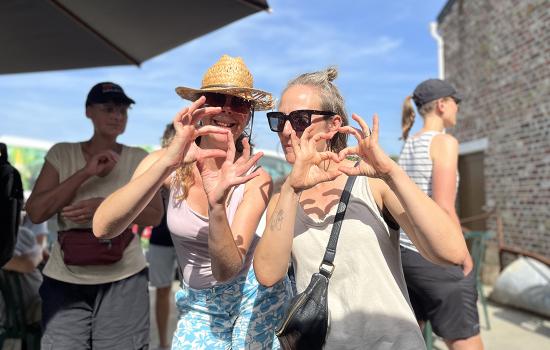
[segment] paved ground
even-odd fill
[[[484,315],[480,312],[481,334],[486,350],[521,350],[525,349],[534,350],[550,350],[550,320],[528,313],[514,309],[503,307],[489,302],[488,309],[491,328],[488,330]],[[444,350],[447,346],[440,340],[436,340],[434,349]],[[479,304],[477,309],[482,310]]]
[[[488,312],[492,329],[488,330],[484,315],[480,312],[480,318],[482,330],[482,336],[486,350],[521,350],[525,349],[534,350],[550,350],[550,320],[541,318],[541,317],[514,309],[503,307],[489,302]],[[158,338],[155,321],[154,310],[154,290],[151,290],[151,349],[155,349],[158,344]],[[171,335],[175,327],[176,319],[175,305],[172,302],[171,325],[170,333]],[[434,349],[443,350],[447,348],[441,340],[437,339],[435,343]],[[178,284],[177,282],[173,284],[173,291],[177,290]],[[487,294],[489,294],[487,287]]]

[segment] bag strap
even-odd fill
[[[336,214],[335,213],[334,221],[331,233],[323,259],[319,267],[319,273],[330,279],[334,269],[333,261],[334,260],[340,231],[347,207],[347,206],[355,180],[356,180],[357,176],[349,176],[344,189],[341,195]],[[355,165],[356,167],[359,163],[358,161]]]

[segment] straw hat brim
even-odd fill
[[[226,94],[243,98],[252,102],[256,111],[261,111],[273,109],[274,103],[272,96],[270,93],[260,90],[252,88],[238,87],[217,87],[197,89],[186,87],[177,87],[176,90],[177,94],[184,99],[194,101],[206,92]]]

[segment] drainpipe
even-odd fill
[[[438,47],[438,73],[439,79],[444,79],[444,47],[443,38],[439,35],[438,30],[438,23],[436,22],[431,22],[430,25],[430,33],[437,43]]]

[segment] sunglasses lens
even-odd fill
[[[283,131],[284,128],[285,118],[284,114],[280,112],[268,112],[267,114],[269,126],[271,130],[275,132],[279,132]]]
[[[290,113],[289,118],[290,116],[290,121],[293,128],[296,132],[303,132],[310,124],[311,126],[311,117],[307,112],[303,111],[295,111]]]
[[[250,101],[234,96],[233,95],[231,101],[230,105],[232,110],[238,113],[244,114],[248,114],[250,111],[252,106]]]
[[[206,104],[212,107],[223,107],[225,104],[226,99],[226,95],[214,93],[206,93],[204,95],[206,99]]]
[[[252,106],[251,102],[246,100],[239,97],[228,95],[216,93],[205,93],[206,100],[206,104],[212,107],[225,107],[227,98],[230,98],[229,108],[236,113],[247,114],[250,112]]]

